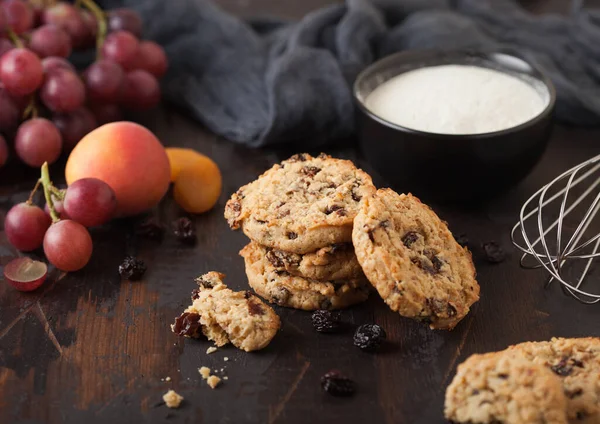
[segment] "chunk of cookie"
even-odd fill
[[[312,280],[292,275],[285,271],[279,271],[268,261],[255,243],[250,243],[240,251],[240,255],[244,257],[247,277],[250,285],[260,296],[277,305],[306,310],[329,309],[341,309],[364,301],[368,298],[370,290],[368,282],[363,278],[332,281],[324,281]]]
[[[545,366],[560,378],[567,401],[567,413],[569,421],[574,423],[595,424],[600,424],[600,338],[595,337],[587,338],[554,338],[550,341],[538,342],[528,342],[509,347],[507,351],[517,353],[538,364]]]
[[[236,347],[245,351],[252,351],[261,349],[267,346],[276,334],[280,326],[280,319],[270,306],[266,305],[262,300],[250,292],[235,292],[228,288],[223,282],[224,275],[216,272],[210,272],[196,279],[199,288],[192,293],[193,304],[187,308],[171,327],[176,334],[197,338],[203,333],[209,340],[214,340],[216,346],[222,346],[230,342]]]
[[[457,423],[476,423],[480,424],[493,423],[516,424],[567,424],[566,401],[559,379],[545,367],[521,357],[495,352],[481,355],[473,355],[458,367],[456,375],[446,391],[444,411],[447,419]]]
[[[314,252],[303,254],[293,253],[261,246],[254,242],[256,246],[273,266],[279,271],[285,271],[292,275],[318,280],[337,280],[351,278],[356,278],[364,276],[355,254],[353,245],[350,243],[341,243],[321,248]]]
[[[470,252],[455,241],[445,222],[441,221],[433,211],[412,195],[397,194],[392,189],[379,189],[375,195],[365,198],[354,223],[353,242],[358,260],[367,277],[390,308],[403,316],[426,322],[434,329],[452,329],[469,311],[472,304],[478,300],[480,290]]]
[[[268,170],[256,180],[239,189],[226,204],[225,217],[232,229],[242,229],[248,237],[264,246],[301,254],[314,251],[322,247],[351,241],[352,224],[362,198],[376,192],[369,175],[354,166],[351,161],[338,159],[322,154],[315,158],[307,154],[298,154]]]

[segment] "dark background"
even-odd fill
[[[0,423],[115,423],[143,422],[158,423],[355,423],[364,422],[443,423],[443,394],[455,371],[455,366],[472,353],[496,350],[527,340],[544,340],[554,336],[600,336],[600,306],[585,306],[563,295],[556,285],[544,290],[545,273],[520,269],[517,252],[510,245],[509,232],[525,199],[558,173],[600,152],[600,130],[557,127],[545,157],[528,178],[514,190],[488,204],[463,210],[434,205],[456,234],[468,233],[482,289],[482,300],[453,332],[434,331],[391,312],[376,295],[366,304],[342,312],[346,330],[336,335],[319,335],[311,328],[309,312],[276,308],[282,319],[282,330],[266,350],[248,354],[229,347],[207,356],[208,342],[178,338],[170,332],[169,325],[188,303],[194,277],[212,269],[227,273],[230,287],[247,289],[242,259],[236,254],[247,241],[241,233],[231,232],[221,214],[229,194],[293,151],[247,150],[214,136],[168,106],[138,118],[168,145],[193,147],[212,157],[220,165],[224,179],[223,195],[213,211],[195,218],[199,241],[195,247],[183,247],[169,233],[161,244],[135,238],[132,221],[120,221],[93,231],[94,256],[84,271],[66,275],[53,270],[47,283],[35,293],[22,294],[0,283]],[[244,16],[266,12],[294,19],[324,4],[325,0],[284,1],[276,0],[221,0],[225,9]],[[0,223],[12,204],[25,200],[36,178],[35,173],[14,165],[0,172]],[[389,342],[379,354],[365,354],[351,344],[354,325],[375,321],[387,330]],[[320,392],[319,377],[334,367],[356,380],[359,390],[353,399],[334,398]],[[142,282],[121,282],[116,268],[126,254],[136,254],[150,266]],[[479,244],[495,239],[510,253],[506,262],[496,265],[486,263]],[[196,372],[202,365],[223,370],[229,379],[212,391]],[[522,1],[532,12],[567,11],[569,1]],[[166,225],[181,214],[169,194],[154,214]],[[169,387],[183,395],[186,401],[178,411],[157,405]],[[17,255],[0,230],[0,267]],[[349,141],[347,146],[329,152],[355,160],[366,169]],[[62,180],[62,164],[51,168],[56,180]],[[600,6],[600,1],[588,1],[589,6]],[[160,381],[169,375],[171,382]]]

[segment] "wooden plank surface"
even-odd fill
[[[435,206],[455,233],[467,233],[472,244],[483,297],[466,319],[452,332],[435,332],[393,313],[374,295],[368,303],[342,312],[346,330],[333,336],[314,333],[309,313],[276,307],[284,326],[269,348],[250,355],[229,347],[207,356],[205,352],[210,342],[180,339],[170,332],[169,325],[188,303],[194,277],[211,269],[225,272],[232,288],[247,288],[242,259],[236,254],[248,240],[240,233],[231,232],[222,216],[225,201],[234,190],[292,152],[246,149],[209,134],[196,123],[171,110],[163,109],[140,119],[168,145],[191,146],[211,156],[219,164],[224,176],[223,194],[214,210],[195,219],[199,242],[193,247],[182,246],[169,233],[160,244],[136,238],[132,221],[120,221],[93,231],[94,257],[84,271],[65,275],[53,270],[50,281],[36,293],[22,294],[0,283],[0,423],[190,423],[352,423],[367,422],[442,423],[443,393],[459,362],[472,353],[500,349],[518,341],[547,339],[553,336],[600,336],[600,307],[583,305],[563,296],[557,286],[544,290],[545,273],[520,269],[517,254],[510,246],[509,233],[522,202],[543,183],[572,165],[600,153],[600,130],[557,128],[546,155],[530,176],[512,192],[486,205],[465,210]],[[25,199],[37,176],[16,165],[0,172],[0,221],[12,204]],[[298,2],[226,0],[225,7],[246,16],[253,9],[294,17],[323,4],[325,0]],[[374,321],[385,327],[390,341],[380,354],[365,354],[352,345],[353,326]],[[355,378],[359,390],[353,399],[336,399],[322,393],[318,384],[322,374],[335,367]],[[150,266],[141,282],[121,282],[116,268],[126,254],[136,254]],[[478,245],[494,238],[511,253],[507,261],[498,265],[487,264]],[[214,392],[203,382],[196,369],[203,365],[223,371],[230,378]],[[181,409],[173,411],[157,405],[163,393],[171,387],[187,399]],[[166,225],[181,214],[169,195],[154,214]],[[0,230],[0,267],[17,255]],[[564,10],[564,1],[532,1],[527,3],[536,10]],[[356,159],[352,146],[330,153]],[[53,167],[54,175],[61,175],[61,164]]]

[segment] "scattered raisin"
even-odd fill
[[[119,274],[124,278],[131,281],[136,281],[141,279],[145,273],[147,268],[143,261],[131,256],[127,256],[124,260],[119,267]]]
[[[301,171],[302,171],[302,173],[309,177],[313,177],[322,170],[321,169],[315,166],[304,166]]]
[[[504,261],[506,257],[505,253],[501,246],[494,241],[492,241],[483,244],[483,249],[485,253],[487,261],[491,263],[500,263]]]
[[[173,332],[181,336],[198,337],[200,333],[199,330],[201,326],[200,321],[200,314],[194,313],[184,312],[182,315],[176,318],[175,323],[173,327]]]
[[[418,240],[419,236],[418,232],[412,231],[408,231],[402,238],[402,243],[408,248],[409,248]]]
[[[312,315],[312,324],[316,331],[324,333],[332,333],[338,331],[340,327],[340,317],[339,313],[335,313],[328,310],[316,310]]]
[[[458,244],[463,247],[468,247],[469,243],[469,240],[466,234],[463,233],[456,237],[456,239],[455,239]]]
[[[196,232],[194,224],[190,219],[186,217],[182,217],[177,220],[173,223],[173,231],[175,235],[179,241],[185,244],[194,244],[196,241]]]
[[[365,324],[358,327],[353,337],[354,345],[366,351],[374,351],[378,349],[387,336],[383,328],[376,324]]]
[[[152,240],[161,241],[163,238],[165,230],[163,226],[155,218],[151,217],[144,220],[137,226],[136,231],[136,235]]]
[[[327,207],[324,212],[327,216],[334,212],[341,216],[346,216],[347,214],[346,210],[342,206],[338,205],[333,205]]]
[[[350,396],[354,394],[355,390],[355,385],[354,381],[353,381],[336,370],[332,370],[322,376],[321,381],[321,386],[324,391],[332,395],[337,396]]]
[[[294,232],[288,232],[287,235],[288,239],[292,240],[297,238],[298,236],[298,234]]]

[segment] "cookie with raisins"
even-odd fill
[[[342,309],[367,300],[371,287],[364,277],[339,280],[324,281],[314,280],[292,275],[286,271],[278,270],[265,256],[259,246],[255,243],[251,242],[240,251],[240,255],[244,258],[246,272],[250,286],[254,289],[257,294],[272,303],[282,306],[303,310],[332,309]]]
[[[321,280],[337,280],[349,278],[356,278],[364,276],[361,268],[357,260],[352,243],[341,243],[321,248],[315,251],[304,254],[299,254],[261,246],[254,242],[256,248],[261,250],[269,262],[274,266],[277,271],[285,271],[293,275],[310,279]]]
[[[538,364],[545,366],[560,378],[564,392],[567,398],[567,413],[569,421],[585,424],[600,424],[600,337],[589,337],[587,338],[554,338],[549,341],[523,343],[509,347],[506,352],[516,353]]]
[[[247,291],[235,292],[228,288],[223,281],[225,275],[217,272],[209,272],[196,279],[198,286],[192,293],[192,305],[187,308],[181,316],[177,318],[171,328],[174,333],[191,338],[198,338],[203,335],[220,347],[231,342],[234,346],[245,351],[252,351],[261,349],[267,346],[276,334],[280,326],[280,319],[273,309],[252,293]]]
[[[324,154],[314,157],[307,154],[298,154],[274,166],[263,174],[256,180],[242,187],[232,195],[225,208],[225,217],[233,230],[241,229],[249,238],[267,247],[300,254],[311,252],[325,246],[351,241],[352,224],[358,210],[361,199],[374,193],[375,189],[370,176],[358,168],[349,160],[336,159]]]
[[[446,390],[444,409],[445,417],[453,423],[471,423],[490,424],[494,423],[517,424],[567,424],[566,401],[559,379],[545,367],[522,357],[499,352],[483,354],[475,354],[459,365],[455,377]]]
[[[456,242],[446,224],[426,205],[412,195],[398,194],[390,189],[380,189],[374,195],[366,197],[361,203],[361,208],[354,222],[352,238],[358,260],[366,276],[389,307],[403,316],[425,322],[433,329],[452,329],[469,312],[471,305],[478,300],[480,290],[470,252]]]

